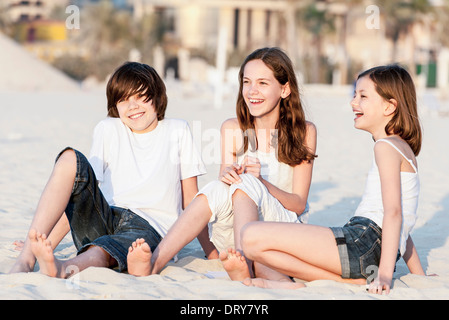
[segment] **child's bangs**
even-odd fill
[[[117,101],[124,101],[129,99],[130,97],[135,96],[142,97],[146,97],[145,102],[148,102],[152,97],[149,87],[144,85],[140,79],[133,79],[129,81],[127,81],[120,87],[119,88],[121,92],[119,92],[120,99]]]

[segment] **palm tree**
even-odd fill
[[[323,77],[319,75],[319,71],[322,67],[323,62],[327,60],[324,56],[322,50],[323,40],[330,35],[335,34],[337,38],[337,42],[336,46],[338,52],[335,66],[340,72],[340,80],[342,84],[347,83],[348,79],[348,69],[349,59],[347,55],[346,45],[348,16],[351,10],[363,3],[363,0],[334,0],[330,1],[308,1],[304,8],[298,12],[298,19],[312,35],[312,44],[315,48],[312,60],[311,82],[323,81]]]
[[[377,4],[381,7],[381,11],[384,15],[386,23],[385,27],[386,29],[386,37],[391,39],[393,43],[392,61],[397,61],[398,47],[398,42],[401,36],[409,33],[414,24],[420,22],[425,14],[428,14],[433,8],[428,0],[402,0],[398,1],[384,0],[377,0]]]
[[[348,80],[349,59],[346,46],[347,33],[348,29],[348,18],[350,11],[362,4],[364,0],[337,0],[333,1],[329,8],[331,12],[335,17],[336,30],[337,36],[337,46],[339,54],[338,55],[336,68],[338,68],[340,72],[340,84],[347,84]]]
[[[323,82],[324,79],[322,69],[323,62],[325,59],[322,51],[323,41],[326,34],[332,33],[335,31],[334,18],[329,12],[326,5],[323,5],[314,1],[309,1],[308,4],[297,12],[297,19],[300,25],[303,25],[307,31],[312,35],[312,41],[313,53],[311,57],[310,82],[316,83]]]

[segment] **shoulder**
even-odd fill
[[[405,156],[407,156],[411,153],[413,152],[408,144],[402,139],[398,137],[390,137],[382,139],[381,139],[375,142],[374,151],[381,152],[388,152],[388,150],[398,152],[396,153],[401,153]]]
[[[377,154],[391,153],[393,152],[397,153],[398,152],[394,149],[397,149],[397,147],[393,142],[388,139],[381,139],[377,141],[376,141],[374,145],[374,153]]]
[[[315,136],[315,138],[317,134],[317,130],[315,124],[309,121],[306,121],[306,131],[308,136]]]
[[[158,133],[160,139],[167,139],[174,143],[175,142],[181,143],[186,143],[186,141],[193,139],[193,135],[188,122],[184,119],[172,118],[165,118],[159,122],[158,126],[160,126]]]
[[[106,118],[97,123],[96,127],[101,128],[111,128],[120,126],[122,123],[120,119],[119,118],[115,118],[109,117],[107,118]]]
[[[171,131],[174,130],[185,130],[190,128],[188,123],[186,120],[177,118],[163,118],[165,119],[159,121],[159,123],[161,126],[166,128]]]
[[[382,164],[391,165],[395,163],[400,165],[402,157],[400,153],[398,152],[397,147],[391,140],[383,139],[376,142],[374,146],[374,154],[376,162],[378,166]]]
[[[178,118],[165,118],[162,120],[160,120],[160,123],[162,123],[166,125],[175,126],[184,126],[188,125],[188,122],[186,120]]]
[[[231,129],[233,130],[240,129],[239,123],[237,118],[229,118],[223,122],[221,126],[221,130]]]
[[[117,131],[117,129],[124,125],[123,124],[119,118],[110,118],[108,117],[98,122],[94,129],[94,133],[98,133],[97,134],[102,132],[107,133]]]
[[[309,148],[314,152],[315,152],[317,140],[317,130],[315,124],[311,122],[307,121],[306,122],[306,143]]]
[[[186,120],[175,118],[165,118],[162,120],[160,120],[158,124],[159,128],[159,133],[160,133],[165,135],[169,133],[171,134],[175,133],[179,135],[180,133],[182,136],[183,132],[191,131],[188,123]]]

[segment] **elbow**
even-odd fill
[[[400,207],[393,207],[395,208],[390,208],[384,212],[384,216],[394,220],[402,222],[402,208]]]
[[[291,210],[296,213],[298,217],[302,215],[304,213],[305,213],[307,206],[307,202],[305,202],[301,201],[297,206],[295,206],[294,210]]]

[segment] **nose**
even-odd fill
[[[358,104],[356,100],[356,97],[354,96],[350,103],[351,107],[353,107],[358,106]]]
[[[131,97],[128,102],[129,102],[128,105],[128,109],[134,109],[138,107],[138,103],[136,99],[133,97]]]
[[[258,92],[258,90],[257,85],[250,85],[250,87],[248,89],[248,93],[253,94],[257,94]]]

